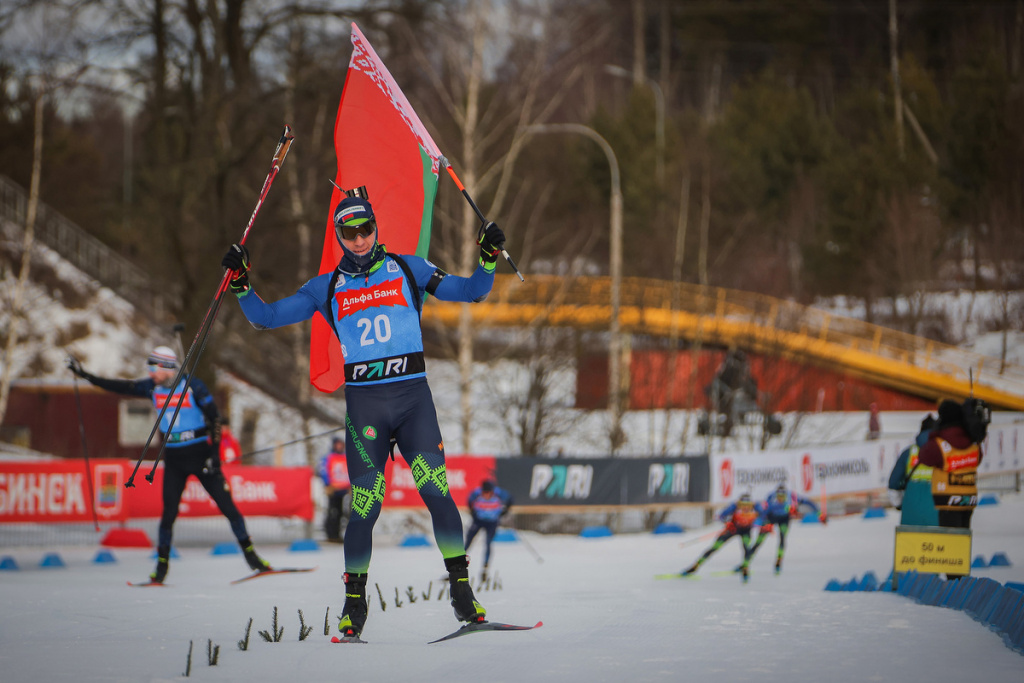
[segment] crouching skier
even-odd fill
[[[739,568],[745,583],[749,578],[750,538],[752,528],[762,514],[763,508],[760,504],[755,504],[749,494],[743,494],[735,503],[731,504],[720,513],[719,520],[725,524],[725,528],[719,533],[714,542],[695,563],[681,573],[685,577],[695,573],[701,565],[730,539],[735,536],[739,536],[744,550],[744,559]]]
[[[344,638],[359,638],[367,617],[366,585],[372,547],[372,532],[385,495],[385,466],[392,437],[411,470],[417,488],[431,516],[434,535],[449,577],[451,601],[457,620],[471,623],[484,621],[486,611],[476,600],[471,588],[460,513],[450,493],[446,477],[444,447],[426,374],[419,311],[427,293],[447,302],[478,302],[485,298],[493,286],[496,259],[505,240],[503,232],[493,223],[482,225],[478,241],[481,251],[479,265],[470,278],[452,276],[423,258],[413,255],[392,255],[379,240],[372,204],[359,196],[344,197],[333,212],[335,230],[343,255],[334,271],[309,280],[293,295],[269,304],[261,300],[248,284],[249,255],[244,245],[232,245],[221,264],[235,273],[229,283],[249,321],[259,330],[303,322],[319,312],[340,340],[345,360],[346,450],[353,507],[344,542],[346,600],[339,628]]]

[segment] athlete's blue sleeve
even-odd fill
[[[325,485],[330,485],[330,480],[328,470],[328,455],[323,455],[318,462],[317,473],[319,477]]]
[[[189,385],[195,397],[198,406],[202,411],[207,420],[208,425],[214,425],[220,416],[219,411],[212,395],[207,386],[199,378],[193,377]]]
[[[478,302],[485,299],[493,287],[494,277],[493,271],[489,273],[481,264],[469,278],[445,274],[438,284],[433,294],[438,300],[454,302]],[[421,292],[425,291],[428,284],[438,269],[434,264],[420,257],[403,255],[402,257],[410,266]]]
[[[146,378],[135,380],[121,380],[98,377],[84,371],[79,374],[92,384],[107,391],[120,394],[147,398],[151,397],[155,387],[155,383],[152,378]]]
[[[910,456],[911,447],[908,447],[901,452],[896,463],[891,472],[888,482],[888,488],[895,490],[905,490],[907,483],[906,471],[907,462]]]
[[[719,515],[719,520],[722,522],[728,522],[735,511],[736,511],[737,507],[735,504],[729,504]]]
[[[807,498],[797,496],[798,505],[806,505],[812,508],[815,513],[819,513],[819,507],[814,502]]]
[[[327,294],[326,290],[332,273],[325,273],[306,282],[295,294],[272,303],[265,303],[252,288],[239,299],[240,306],[247,319],[257,329],[272,329],[308,320],[318,311],[324,312],[326,303]]]

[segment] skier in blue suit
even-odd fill
[[[787,490],[785,484],[780,484],[766,499],[763,505],[763,512],[759,524],[759,533],[746,559],[750,561],[760,546],[777,525],[779,533],[779,542],[774,570],[776,574],[780,573],[785,549],[785,543],[791,518],[798,516],[799,506],[804,505],[809,506],[824,524],[827,520],[814,502]]]
[[[352,510],[344,543],[346,600],[339,628],[344,638],[359,637],[367,617],[366,585],[372,547],[372,531],[380,513],[386,486],[384,473],[392,438],[409,466],[417,488],[431,516],[434,535],[449,575],[452,606],[459,621],[484,622],[486,611],[475,598],[469,582],[461,516],[448,488],[443,442],[430,389],[426,379],[420,309],[428,293],[443,301],[478,302],[485,298],[493,287],[495,265],[505,238],[498,226],[490,222],[481,226],[477,239],[481,252],[479,265],[471,277],[452,276],[422,257],[391,254],[378,240],[377,220],[370,202],[356,195],[342,199],[333,213],[336,236],[344,254],[337,267],[306,282],[295,294],[273,303],[266,303],[249,287],[249,253],[243,245],[231,245],[221,264],[234,272],[229,284],[249,322],[257,329],[277,328],[322,316],[339,340],[345,361],[346,451],[352,499]]]
[[[483,530],[485,534],[485,550],[483,576],[486,580],[491,554],[492,544],[501,518],[508,512],[513,502],[511,494],[497,486],[492,479],[485,479],[482,484],[471,492],[467,500],[472,519],[472,523],[467,533],[465,544],[467,551],[478,532]]]
[[[124,395],[150,398],[158,412],[167,401],[171,401],[161,420],[160,431],[165,443],[165,461],[162,489],[162,513],[158,529],[157,567],[150,577],[151,583],[163,583],[169,568],[173,527],[188,477],[195,476],[227,519],[250,567],[259,572],[270,570],[271,566],[256,553],[242,516],[234,502],[222,471],[219,454],[221,422],[219,411],[213,397],[204,383],[194,376],[185,392],[186,379],[182,377],[176,386],[172,386],[179,364],[175,352],[168,346],[158,346],[150,354],[147,361],[148,377],[135,380],[122,380],[97,377],[85,371],[77,359],[69,358],[68,367],[74,374],[107,391]],[[172,417],[180,401],[181,407],[172,425]]]

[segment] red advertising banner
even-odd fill
[[[89,501],[89,489],[84,463],[73,461],[44,461],[22,462],[0,461],[0,523],[93,522],[92,511]],[[109,497],[110,490],[104,490],[106,505],[97,504],[97,514],[101,520],[124,520],[120,497],[114,498]],[[93,472],[109,485],[123,482],[120,463],[115,461],[116,473],[110,468],[111,461],[94,461]]]
[[[465,506],[469,495],[485,478],[494,476],[495,464],[495,457],[446,456],[446,470],[448,487],[457,505],[461,507]],[[387,484],[384,508],[416,508],[424,506],[415,485],[411,471],[404,460],[397,454],[393,463],[389,460],[386,470]]]
[[[89,504],[89,487],[83,461],[64,461],[0,462],[0,523],[42,523],[93,522],[92,510]],[[311,521],[314,511],[311,490],[312,471],[309,467],[283,468],[228,466],[223,470],[236,504],[244,516],[297,517]],[[123,521],[134,518],[153,518],[161,516],[163,467],[158,467],[151,485],[139,471],[134,488],[127,489],[123,486],[135,464],[119,460],[92,460],[91,465],[96,514],[100,521]],[[189,479],[179,507],[179,515],[187,517],[220,515],[220,511],[195,477]]]
[[[243,516],[261,516],[296,517],[308,520],[313,519],[313,506],[311,490],[312,469],[305,467],[283,468],[238,466],[225,466],[223,472],[231,491],[234,502]],[[141,518],[160,517],[162,509],[162,493],[163,467],[158,467],[152,486],[142,478],[142,483],[137,483],[135,488],[127,491],[128,518]],[[221,514],[196,477],[189,477],[179,507],[179,515],[183,517],[216,516]]]

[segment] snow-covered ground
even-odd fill
[[[1024,656],[1008,648],[1000,637],[962,612],[922,605],[894,593],[825,592],[829,579],[845,581],[871,570],[883,580],[891,567],[897,515],[891,512],[885,519],[835,518],[827,524],[794,524],[782,574],[772,575],[775,538],[754,558],[752,580],[744,586],[735,575],[713,575],[736,565],[741,551],[734,539],[702,567],[698,580],[657,580],[655,574],[678,571],[704,551],[716,526],[675,534],[643,534],[593,538],[523,534],[524,541],[495,544],[492,566],[501,588],[477,591],[492,620],[545,626],[529,632],[476,634],[439,644],[426,644],[457,627],[448,603],[438,600],[443,566],[435,547],[406,547],[378,538],[370,573],[371,610],[364,635],[368,645],[335,645],[323,633],[326,611],[332,630],[343,603],[342,548],[324,545],[318,552],[291,552],[286,545],[261,548],[272,564],[320,567],[314,573],[274,576],[236,585],[228,583],[248,572],[240,555],[212,555],[208,548],[185,547],[172,562],[166,588],[129,588],[127,580],[142,580],[153,567],[152,550],[113,549],[116,564],[94,563],[99,547],[2,548],[0,555],[14,557],[21,569],[0,572],[0,679],[6,683],[144,682],[181,680],[192,641],[191,681],[301,681],[575,682],[608,681],[735,681],[795,683],[886,681],[1018,681],[1024,668]],[[1024,494],[1006,494],[997,505],[978,507],[974,519],[973,555],[1007,554],[1014,566],[973,570],[1002,583],[1024,579]],[[270,630],[275,607],[283,633],[280,643],[264,642],[257,631]],[[44,552],[59,552],[67,567],[39,568]],[[207,640],[220,647],[218,665],[207,665]],[[237,648],[251,617],[253,622],[248,651]],[[312,633],[299,641],[299,609]],[[382,612],[376,585],[388,604]],[[470,555],[479,557],[483,547],[475,544]]]

